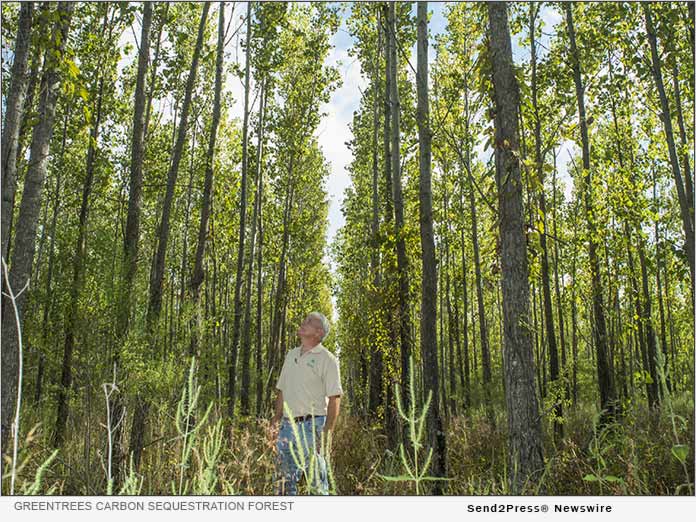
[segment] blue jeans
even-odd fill
[[[323,495],[328,495],[328,480],[326,462],[324,458],[320,453],[321,443],[321,436],[326,419],[326,416],[317,416],[305,421],[295,423],[299,439],[297,441],[290,421],[284,417],[281,423],[277,441],[279,480],[278,495],[297,495],[297,484],[304,474],[311,493]]]

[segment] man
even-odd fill
[[[326,317],[318,312],[312,312],[304,319],[297,332],[302,343],[287,354],[276,386],[277,394],[274,416],[270,425],[275,429],[280,421],[277,443],[279,459],[280,483],[278,494],[297,495],[297,484],[304,472],[312,478],[309,490],[328,495],[328,481],[326,463],[320,451],[320,440],[326,441],[334,428],[340,407],[340,398],[343,393],[340,380],[339,364],[336,357],[320,344],[329,332],[329,323]],[[298,439],[293,431],[291,417],[296,427]],[[289,414],[284,408],[284,403],[288,406]]]

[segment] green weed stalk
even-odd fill
[[[178,487],[173,481],[171,484],[172,494],[184,495],[188,493],[189,485],[189,480],[185,478],[186,471],[189,467],[189,463],[192,451],[196,441],[198,431],[205,422],[212,408],[213,404],[211,403],[201,418],[200,421],[194,424],[194,416],[198,403],[201,387],[196,385],[195,380],[195,357],[192,358],[186,386],[182,391],[181,398],[177,406],[176,419],[176,426],[179,436],[182,440],[181,457],[179,465],[179,472]]]
[[[399,384],[395,386],[396,401],[399,414],[408,425],[408,436],[413,449],[412,464],[408,461],[403,442],[399,446],[399,454],[401,463],[405,473],[397,476],[379,475],[384,481],[409,482],[414,483],[416,495],[420,495],[422,491],[421,483],[426,481],[449,480],[443,477],[435,477],[427,475],[432,460],[433,448],[429,449],[424,462],[420,459],[420,451],[425,449],[422,443],[425,431],[425,421],[432,398],[432,390],[430,390],[421,412],[419,413],[416,405],[417,401],[415,387],[414,366],[412,356],[410,360],[409,387],[409,410],[407,414],[404,410]]]

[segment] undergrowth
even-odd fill
[[[581,406],[566,410],[564,441],[554,446],[551,424],[545,423],[545,449],[546,467],[539,482],[527,485],[526,494],[542,491],[549,495],[687,495],[693,486],[694,453],[693,448],[694,405],[692,396],[685,393],[672,397],[658,410],[649,409],[644,402],[629,404],[618,422],[604,427],[593,421],[599,414],[593,407]],[[227,423],[222,411],[213,406],[207,418],[203,415],[208,408],[200,405],[195,439],[184,437],[177,430],[176,416],[177,404],[154,407],[149,436],[139,470],[133,470],[120,480],[113,493],[153,495],[171,494],[173,485],[192,494],[274,495],[275,442],[268,437],[269,427],[267,420],[241,419],[232,427]],[[26,494],[99,495],[106,493],[104,429],[94,425],[88,430],[79,423],[86,419],[71,419],[69,432],[74,434],[55,455],[44,427],[31,412],[23,420],[24,425],[33,426],[20,445],[16,491]],[[404,475],[399,449],[387,449],[387,438],[380,427],[369,422],[366,417],[344,411],[339,420],[331,443],[332,492],[341,495],[396,495],[413,494],[413,490],[398,482],[385,481],[383,477]],[[506,461],[505,417],[501,415],[496,419],[496,428],[492,428],[483,409],[474,409],[447,422],[448,469],[444,492],[451,495],[508,495]],[[8,490],[8,476],[3,477],[3,494]]]

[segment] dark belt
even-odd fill
[[[324,417],[322,416],[314,416],[310,414],[310,415],[296,417],[293,419],[296,423],[310,420],[315,417]]]

